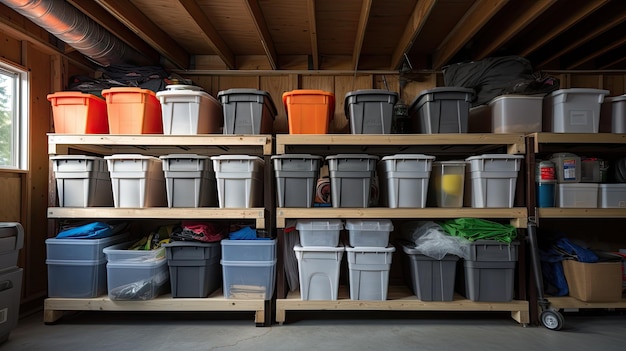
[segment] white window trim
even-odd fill
[[[13,129],[19,138],[13,146],[17,153],[17,164],[8,166],[0,166],[0,169],[28,170],[28,162],[29,124],[29,77],[28,70],[24,67],[15,64],[2,59],[0,59],[0,68],[7,71],[17,74],[18,78],[16,91],[19,91],[20,100],[18,102],[16,107],[16,114],[18,117],[13,125]]]

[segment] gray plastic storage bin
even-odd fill
[[[451,254],[445,255],[443,259],[439,260],[430,257],[423,254],[411,244],[402,244],[404,274],[405,280],[418,299],[424,301],[452,301],[454,298],[454,290],[456,271],[456,267],[459,257]]]
[[[340,232],[344,227],[342,220],[338,219],[300,219],[296,221],[296,230],[298,230],[300,244],[304,247],[335,247],[339,245]]]
[[[348,231],[348,237],[349,245],[353,247],[373,247],[384,248],[388,246],[390,233],[394,228],[391,220],[385,219],[368,219],[364,220],[356,219],[347,219],[345,227]]]
[[[17,326],[19,317],[19,310],[21,298],[21,291],[23,275],[23,268],[14,268],[16,269],[4,270],[0,274],[0,282],[2,282],[3,289],[0,292],[0,309],[3,313],[3,317],[0,321],[0,345],[8,340],[11,331]]]
[[[626,133],[626,94],[605,98],[601,106],[599,129],[600,132],[611,133]]]
[[[468,129],[468,118],[470,106],[474,95],[474,89],[456,87],[440,87],[422,91],[415,99],[409,108],[409,115],[413,122],[414,129],[418,132],[424,134],[451,133],[466,133]]]
[[[0,270],[9,269],[7,268],[17,267],[17,263],[19,254],[19,250],[23,248],[24,240],[24,230],[20,223],[14,222],[0,222]]]
[[[495,240],[478,240],[471,243],[469,251],[469,259],[473,261],[517,261],[518,257],[518,252],[519,242],[515,241],[510,243],[506,243]]]
[[[99,258],[94,260],[83,260],[65,259],[61,260],[49,259],[46,260],[47,267],[48,287],[48,297],[81,298],[94,298],[106,294],[107,290],[107,271],[106,266],[107,262],[105,258]]]
[[[169,270],[171,290],[172,297],[195,297],[199,298],[206,297],[219,288],[221,284],[220,247],[220,242],[209,243],[185,241],[174,241],[163,245],[166,249],[166,253]]]
[[[508,302],[512,300],[514,296],[514,276],[516,261],[478,261],[464,260],[464,281],[465,297],[473,301],[494,302]]]
[[[345,250],[344,246],[332,247],[303,247],[295,244],[294,249],[298,263],[300,288],[301,300],[337,300],[339,280],[341,261]]]
[[[271,300],[273,296],[276,276],[276,260],[270,261],[227,261],[223,259],[221,260],[223,279],[223,290],[225,299],[256,299]]]
[[[380,176],[383,181],[381,193],[386,195],[383,199],[383,203],[390,208],[424,208],[426,204],[427,193],[432,164],[436,156],[431,156],[419,154],[400,154],[383,157],[380,163]]]
[[[168,207],[190,207],[194,208],[203,207],[217,207],[217,187],[213,168],[213,164],[209,156],[202,156],[194,154],[170,154],[158,157],[162,160],[162,164],[166,185],[166,190]]]
[[[331,186],[331,199],[333,208],[346,207],[369,207],[371,187],[379,157],[377,156],[362,154],[340,154],[325,157],[328,164]]]
[[[271,97],[268,92],[255,89],[246,89],[236,88],[218,92],[218,98],[222,104],[223,108],[224,121],[223,134],[271,134],[273,131],[273,122],[277,112],[276,108]]]
[[[390,134],[393,112],[393,108],[398,98],[398,94],[387,90],[379,89],[365,89],[348,92],[345,97],[345,101],[344,108],[346,117],[348,117],[351,131],[352,134]]]
[[[108,207],[113,206],[113,196],[111,180],[106,161],[100,157],[80,155],[63,155],[50,157],[52,164],[55,177],[59,204],[60,207]]]
[[[95,261],[106,258],[103,249],[108,247],[122,243],[128,240],[129,236],[128,232],[124,233],[104,238],[96,239],[55,238],[50,238],[46,239],[46,255],[47,259],[56,260],[82,260]]]
[[[353,300],[386,300],[387,298],[389,275],[390,268],[392,261],[393,252],[395,252],[395,247],[391,246],[387,247],[345,247],[348,262],[350,297]]]
[[[306,154],[286,154],[272,156],[277,187],[276,191],[277,193],[278,207],[295,207],[308,208],[313,207],[317,182],[323,157]]]
[[[598,133],[600,116],[600,108],[605,96],[609,94],[608,90],[582,88],[572,88],[570,89],[559,89],[544,97],[543,108],[543,131],[559,133]]]
[[[225,239],[221,241],[221,258],[226,261],[272,261],[277,258],[276,249],[277,243],[277,239],[239,240],[235,240]]]
[[[466,159],[470,166],[465,169],[469,171],[469,178],[466,172],[466,179],[471,180],[471,206],[475,208],[512,208],[513,206],[518,174],[521,166],[521,160],[525,157],[521,155],[491,154],[484,154],[486,155],[473,156]]]
[[[169,291],[169,272],[166,258],[157,260],[150,260],[142,262],[134,261],[121,261],[113,262],[109,261],[106,265],[108,295],[111,300],[148,300],[156,297]]]
[[[263,192],[264,170],[265,164],[263,159],[257,156],[239,155],[222,155],[211,157],[216,176],[218,191],[218,203],[220,208],[249,208],[261,206],[263,199]]]
[[[167,206],[167,202],[165,181],[162,166],[162,161],[156,157],[137,154],[118,154],[104,157],[107,161],[108,167],[110,174],[113,192],[114,204],[115,208],[135,208],[158,207]]]

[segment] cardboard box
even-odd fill
[[[563,260],[563,266],[565,275],[569,288],[569,295],[585,302],[611,302],[620,301],[622,296],[622,285],[621,283],[622,269],[620,262],[584,263],[572,260]]]

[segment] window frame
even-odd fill
[[[11,130],[13,135],[12,145],[13,161],[10,165],[0,165],[0,170],[19,170],[28,171],[28,154],[29,110],[28,100],[29,92],[29,71],[25,68],[0,58],[0,72],[6,75],[15,77],[14,92],[14,96],[12,102],[14,110]]]

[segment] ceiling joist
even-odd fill
[[[260,39],[268,60],[273,71],[277,69],[277,56],[275,48],[268,28],[262,12],[257,0],[244,0],[253,21],[257,30],[258,35]]]
[[[149,19],[136,7],[130,1],[114,0],[94,0],[126,26],[130,28],[165,57],[181,68],[185,69],[189,67],[190,58],[187,52],[173,40],[169,36],[169,35],[156,25]]]
[[[569,65],[566,69],[575,69],[584,64],[602,55],[620,47],[626,44],[626,36],[607,44],[602,46],[602,47],[595,50],[588,55],[577,60],[573,63]]]
[[[479,0],[470,8],[466,14],[444,40],[433,55],[433,60],[432,69],[439,69],[449,61],[457,52],[461,50],[466,43],[509,1],[507,0]]]
[[[353,58],[352,65],[355,71],[359,69],[358,68],[359,60],[364,39],[371,8],[372,0],[364,0],[362,3],[362,7],[359,20],[353,53],[352,58]]]
[[[319,58],[318,43],[317,32],[316,19],[315,4],[315,0],[307,0],[307,11],[308,15],[309,29],[311,44],[312,68],[314,70],[319,70]]]
[[[235,56],[228,46],[211,23],[195,0],[178,0],[180,4],[184,7],[187,13],[191,16],[206,38],[210,47],[213,49],[229,69],[236,69]]]
[[[415,39],[421,31],[437,1],[435,0],[421,0],[417,2],[402,35],[393,53],[391,63],[391,69],[395,70],[400,68],[405,58],[405,53],[407,53],[412,46]]]

